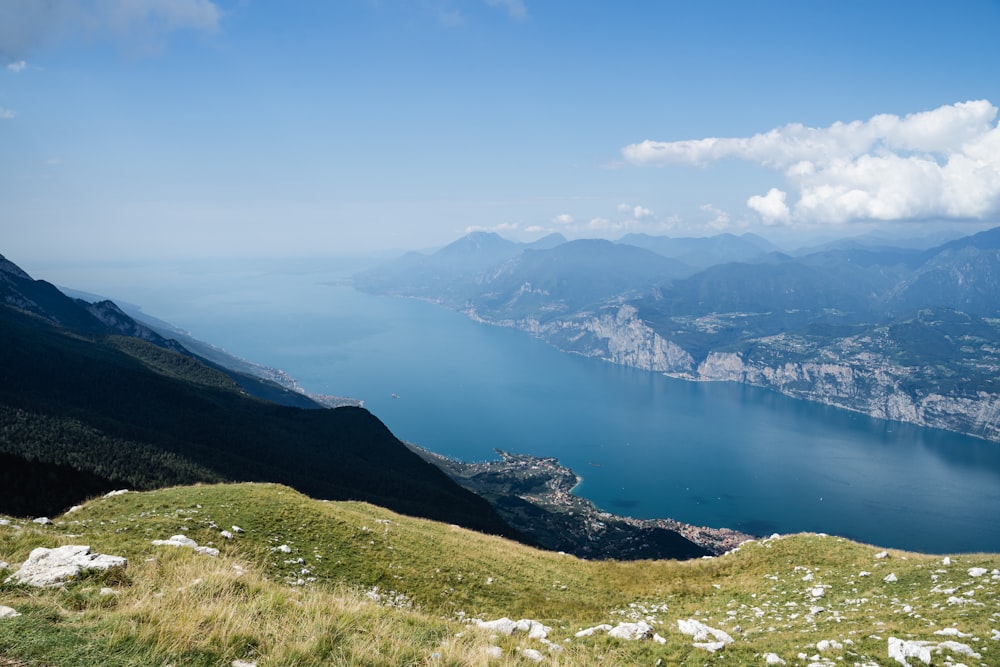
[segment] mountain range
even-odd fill
[[[1000,442],[1000,227],[925,248],[918,243],[878,244],[845,242],[792,254],[781,252],[759,237],[722,235],[697,240],[630,235],[617,242],[549,239],[543,248],[517,244],[487,233],[476,232],[434,253],[408,256],[356,276],[355,287],[369,292],[430,299],[482,322],[524,330],[566,351],[689,379],[741,382],[883,418],[942,428]],[[504,253],[482,253],[487,248],[504,248]]]

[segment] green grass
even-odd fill
[[[229,665],[238,658],[260,665],[398,665],[533,664],[518,649],[539,649],[548,664],[762,664],[764,653],[774,652],[792,664],[808,664],[820,640],[838,640],[844,648],[821,655],[832,664],[894,664],[887,659],[887,638],[963,641],[983,656],[980,661],[954,655],[955,662],[997,664],[1000,642],[991,638],[1000,625],[1000,575],[968,576],[969,567],[1000,568],[1000,555],[960,555],[944,566],[941,558],[891,551],[886,559],[875,558],[880,549],[833,537],[802,535],[751,543],[724,557],[686,562],[589,562],[443,524],[406,517],[364,503],[316,501],[271,483],[182,487],[96,499],[45,527],[18,520],[0,528],[0,559],[16,567],[35,546],[88,543],[95,551],[128,557],[126,575],[89,576],[58,589],[43,590],[0,584],[0,604],[18,609],[22,616],[0,620],[0,665]],[[527,636],[497,637],[463,623],[462,618],[502,618],[534,618],[553,628],[548,638],[563,648],[558,654]],[[598,624],[647,619],[668,643],[618,641],[601,635],[577,640],[575,631]],[[692,639],[678,632],[677,619],[695,618],[731,634],[736,641],[716,655],[692,646]],[[179,533],[221,550],[218,559],[150,542]],[[953,625],[971,638],[935,636],[934,631]],[[235,525],[245,530],[227,541],[219,532]],[[488,647],[501,647],[504,658],[489,660]],[[883,581],[891,571],[899,581]]]

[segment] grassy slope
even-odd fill
[[[720,558],[685,562],[588,562],[434,522],[409,518],[360,502],[318,502],[276,484],[181,487],[98,499],[46,527],[14,521],[22,527],[0,526],[0,562],[21,563],[33,547],[82,542],[101,552],[127,556],[131,564],[125,576],[88,578],[59,590],[38,591],[0,584],[0,604],[16,608],[23,616],[0,620],[0,664],[101,665],[229,665],[233,659],[253,659],[260,665],[320,665],[485,664],[491,643],[504,648],[504,658],[492,664],[532,664],[516,650],[530,647],[546,653],[547,664],[764,664],[762,654],[773,651],[793,664],[807,664],[797,654],[816,655],[819,640],[836,639],[846,646],[823,654],[832,664],[891,664],[886,656],[888,636],[945,641],[933,632],[951,624],[974,637],[959,639],[983,655],[981,660],[957,656],[955,662],[997,664],[1000,642],[990,638],[1000,625],[1000,575],[969,576],[969,567],[999,568],[1000,555],[962,555],[943,566],[941,558],[892,552],[884,559],[875,558],[878,549],[833,537],[796,536],[744,545],[739,551]],[[554,628],[549,638],[565,648],[551,655],[542,644],[523,635],[494,638],[490,632],[470,629],[458,620],[460,613],[476,618],[535,618]],[[572,637],[580,628],[649,616],[667,644]],[[734,635],[736,642],[717,655],[693,647],[675,621],[694,617]],[[149,543],[179,532],[223,550],[219,559]],[[221,538],[218,530],[237,524],[246,530],[231,540]],[[375,586],[382,596],[380,605],[364,595]],[[825,587],[822,599],[811,596],[813,587]],[[100,587],[111,586],[117,593],[101,596]],[[890,571],[899,578],[894,584],[882,580]],[[951,597],[969,600],[963,604],[948,604]]]

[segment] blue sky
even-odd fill
[[[872,232],[917,234],[943,224],[968,232],[1000,223],[1000,38],[1000,1],[934,2],[615,2],[516,0],[333,0],[321,3],[236,0],[2,0],[0,21],[0,252],[16,261],[324,256],[408,250],[442,245],[475,228],[526,241],[556,230],[568,236],[618,238],[631,231],[677,236],[752,231],[774,238],[815,239]]]

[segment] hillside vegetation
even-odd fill
[[[991,665],[1000,657],[1000,555],[927,556],[882,550],[831,536],[797,535],[752,542],[723,557],[691,561],[584,561],[440,523],[407,517],[361,502],[318,502],[282,486],[267,483],[181,487],[98,498],[44,526],[21,519],[0,521],[0,557],[13,571],[35,547],[85,543],[97,552],[128,557],[128,568],[45,590],[0,583],[0,603],[21,615],[0,619],[0,665],[422,665],[541,664],[766,665],[780,658],[791,664],[896,665],[888,656],[889,639],[929,641],[934,664]],[[644,619],[665,641],[624,641],[600,632],[576,638],[582,628]],[[729,634],[734,641],[715,653],[694,646],[695,639],[680,632],[678,622],[691,618]],[[545,641],[518,631],[510,636],[466,622],[503,618],[536,620],[549,627]],[[215,558],[183,548],[151,544],[179,533],[222,552]]]

